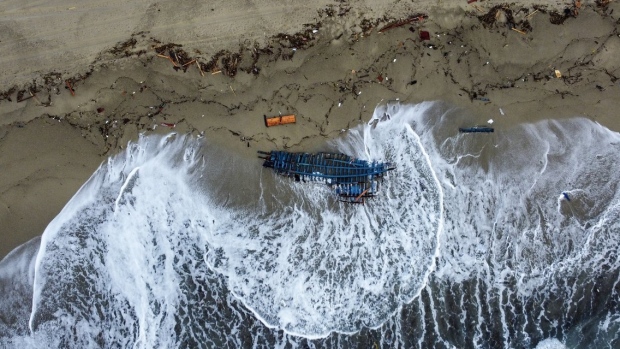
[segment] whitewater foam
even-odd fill
[[[255,163],[204,141],[178,135],[144,137],[104,163],[46,229],[35,262],[32,253],[15,259],[35,272],[33,278],[21,282],[32,287],[32,309],[18,302],[1,304],[29,313],[30,335],[9,324],[0,343],[13,347],[101,347],[192,347],[363,346],[374,342],[383,347],[473,346],[532,347],[537,345],[612,346],[620,340],[618,239],[620,208],[617,167],[620,136],[589,120],[579,118],[522,125],[487,135],[458,134],[463,112],[437,102],[411,106],[389,102],[377,108],[370,123],[353,129],[326,145],[327,151],[340,151],[363,159],[395,162],[398,168],[387,177],[379,196],[364,205],[340,204],[327,186],[293,182],[262,169],[258,158]],[[3,262],[0,274],[24,280],[27,273],[6,273],[17,265]]]

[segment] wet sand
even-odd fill
[[[617,30],[620,6],[615,0],[604,6],[586,2],[575,12],[565,15],[564,9],[576,10],[569,2],[539,8],[534,1],[505,6],[496,1],[471,2],[423,1],[412,4],[372,1],[357,3],[323,1],[310,5],[296,0],[284,7],[265,0],[239,4],[221,1],[205,5],[189,1],[152,3],[143,1],[102,6],[92,1],[76,5],[60,1],[54,8],[9,1],[0,5],[0,48],[9,53],[0,57],[0,177],[0,257],[40,233],[100,164],[142,133],[189,133],[210,139],[252,159],[257,149],[319,150],[328,140],[369,119],[376,105],[394,99],[409,103],[440,99],[461,111],[454,128],[482,124],[492,120],[497,131],[508,132],[514,125],[550,118],[587,117],[619,132],[617,112],[620,106],[620,34]],[[297,124],[266,129],[263,116],[296,114]]]

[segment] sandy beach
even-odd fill
[[[327,140],[369,119],[378,103],[397,99],[410,104],[439,99],[462,111],[464,126],[492,122],[497,130],[508,130],[515,125],[550,118],[587,117],[615,131],[620,131],[617,111],[620,106],[620,64],[619,1],[554,2],[543,6],[532,0],[504,6],[500,1],[417,1],[409,4],[397,1],[322,1],[311,3],[300,1],[214,1],[207,3],[189,1],[77,2],[63,0],[48,4],[8,0],[0,5],[0,114],[0,258],[19,245],[41,234],[48,224],[103,161],[143,133],[189,133],[214,140],[250,158],[260,149],[316,150]],[[266,129],[263,116],[296,114],[297,124]]]

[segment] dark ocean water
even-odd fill
[[[489,134],[458,134],[458,126],[469,126],[463,112],[435,102],[412,105],[389,103],[375,109],[376,127],[364,125],[325,145],[325,150],[338,151],[366,159],[394,162],[398,166],[384,182],[380,196],[364,205],[340,204],[325,185],[293,182],[262,168],[258,159],[246,159],[208,141],[177,135],[144,137],[101,166],[46,229],[42,237],[20,247],[0,262],[0,348],[159,348],[163,347],[216,348],[620,348],[620,315],[618,246],[620,242],[620,135],[584,118],[526,124]]]

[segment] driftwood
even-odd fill
[[[421,21],[429,17],[426,15],[422,14],[418,14],[403,20],[399,20],[394,22],[392,22],[383,27],[378,31],[379,33],[409,24],[417,21]]]

